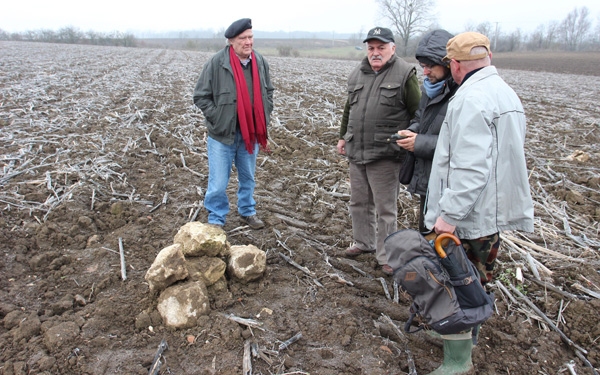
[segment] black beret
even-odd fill
[[[224,34],[225,38],[230,39],[235,37],[245,31],[245,30],[252,29],[252,23],[250,18],[242,18],[232,23],[227,29]]]

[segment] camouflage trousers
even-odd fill
[[[493,273],[498,252],[500,245],[500,240],[499,233],[475,239],[461,239],[462,245],[469,259],[476,267],[480,275],[480,280],[483,285],[493,280]]]

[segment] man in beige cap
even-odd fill
[[[443,60],[449,63],[453,78],[460,86],[451,100],[439,135],[428,185],[425,225],[437,233],[455,233],[460,240],[470,259],[478,269],[482,284],[492,281],[494,267],[500,244],[499,236],[501,231],[512,230],[533,231],[533,205],[531,197],[524,149],[526,126],[524,110],[516,93],[504,82],[491,62],[490,42],[486,36],[475,32],[465,32],[449,40],[446,47],[447,53]],[[444,336],[444,364],[431,374],[462,374],[472,369],[471,352],[472,348],[471,331],[464,334]]]

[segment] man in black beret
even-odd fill
[[[230,39],[235,37],[245,31],[249,29],[252,29],[252,26],[251,19],[247,18],[242,18],[232,23],[227,29],[224,34],[225,38]]]
[[[226,190],[234,163],[238,172],[237,209],[243,221],[253,229],[264,228],[264,223],[256,214],[254,197],[256,161],[259,147],[268,152],[268,142],[267,127],[273,107],[273,87],[270,79],[269,66],[263,56],[253,50],[253,39],[252,24],[250,18],[243,18],[232,23],[226,30],[224,35],[227,39],[227,46],[212,56],[204,66],[195,88],[193,98],[195,105],[202,110],[205,117],[208,134],[207,143],[209,170],[208,185],[205,196],[204,205],[208,212],[208,223],[222,227],[229,211],[229,203]]]

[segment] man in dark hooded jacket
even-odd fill
[[[396,142],[399,146],[414,154],[415,158],[414,173],[407,190],[420,196],[419,219],[419,230],[423,232],[427,231],[423,222],[425,201],[432,162],[439,132],[446,113],[449,99],[453,96],[458,86],[453,80],[448,63],[442,61],[446,54],[446,43],[454,36],[447,31],[442,29],[438,29],[425,34],[419,43],[416,52],[416,58],[423,69],[424,81],[421,87],[422,94],[418,109],[407,130],[397,132],[407,137]]]

